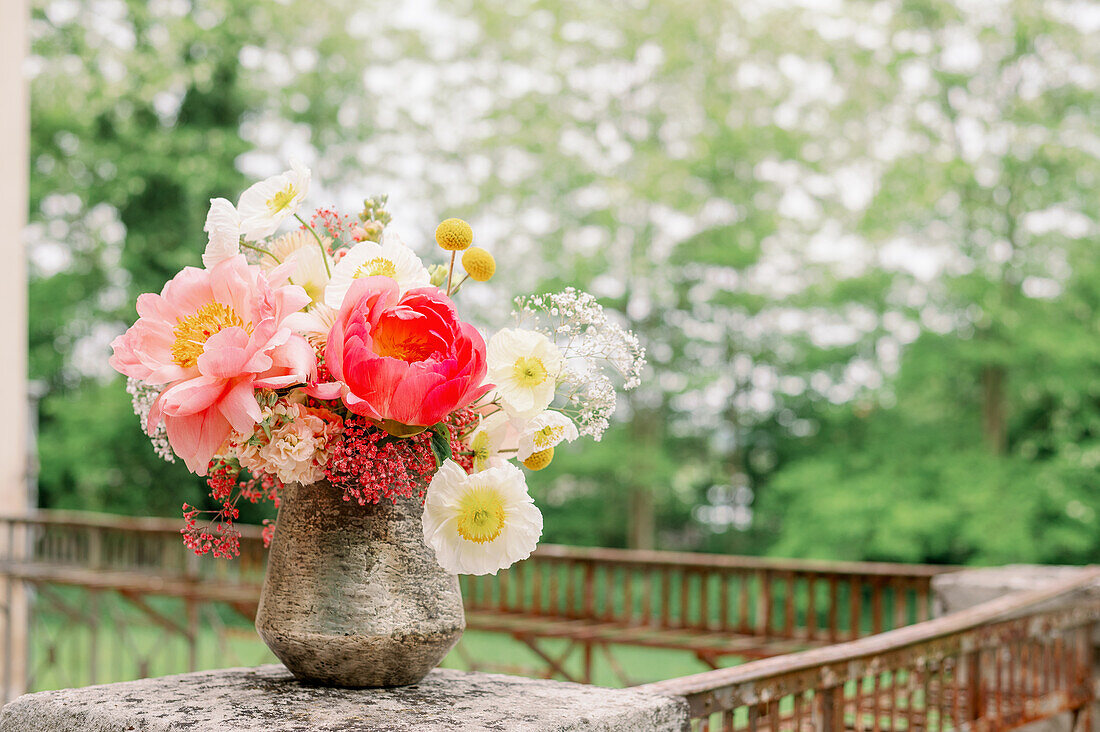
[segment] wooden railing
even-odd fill
[[[458,652],[468,667],[531,673],[591,683],[596,655],[620,685],[646,680],[646,671],[618,661],[612,648],[627,645],[677,650],[713,669],[737,660],[767,657],[868,635],[922,621],[931,615],[931,577],[951,568],[895,564],[814,562],[698,554],[597,549],[542,545],[531,558],[495,576],[461,578],[469,628],[505,634],[523,645],[537,667],[502,664],[469,653],[461,643]],[[36,645],[31,682],[55,676],[66,650],[88,670],[49,682],[75,685],[164,670],[164,643],[133,638],[138,618],[185,647],[186,665],[166,667],[178,672],[210,663],[212,648],[226,645],[226,632],[249,636],[266,562],[259,527],[242,526],[241,557],[231,562],[194,557],[183,545],[177,520],[42,511],[30,516],[0,518],[0,575],[35,589],[36,618],[54,618],[32,630],[50,642]],[[112,632],[120,634],[135,649],[136,671],[120,672],[108,663],[105,676],[101,650]],[[216,627],[217,643],[203,642],[202,627]],[[239,616],[235,625],[225,612]]]
[[[643,690],[686,697],[695,729],[752,730],[914,730],[1009,729],[1066,712],[1073,713],[1073,729],[1088,730],[1094,688],[1092,635],[1100,619],[1100,571],[1090,570],[1049,588],[1009,595],[958,613],[854,641],[646,685]]]
[[[659,629],[727,633],[766,638],[835,643],[928,619],[931,614],[931,577],[953,568],[936,566],[801,560],[778,560],[736,556],[589,548],[543,545],[529,559],[494,577],[462,577],[467,610],[528,615],[542,618],[585,619],[627,627],[646,626]]]

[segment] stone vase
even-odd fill
[[[457,577],[446,572],[436,562],[433,551],[423,543],[420,499],[406,498],[364,506],[342,500],[341,492],[324,481],[310,485],[287,484],[282,497],[256,618],[256,628],[263,641],[298,679],[323,685],[343,687],[388,687],[415,684],[436,667],[459,639],[466,625]]]

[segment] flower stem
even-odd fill
[[[448,296],[458,292],[463,283],[469,278],[468,272],[461,280],[457,282],[452,290],[448,292]]]
[[[456,252],[452,250],[448,274],[447,283],[446,293],[449,298],[451,291],[451,285],[456,255]]]
[[[324,245],[320,237],[314,228],[308,223],[298,214],[293,214],[297,220],[310,231],[317,242],[322,254],[322,259],[324,263],[327,275],[331,278],[331,271],[328,260],[328,256]]]
[[[250,244],[242,240],[239,244],[244,247],[261,253],[271,257],[277,264],[282,264],[281,260],[275,255],[266,249]]]

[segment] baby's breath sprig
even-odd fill
[[[176,459],[175,455],[170,446],[163,420],[151,429],[148,424],[148,417],[153,405],[160,393],[160,388],[148,384],[132,377],[127,377],[126,391],[131,395],[133,411],[138,416],[142,431],[148,436],[157,456],[169,463],[174,463]]]
[[[561,292],[516,298],[514,315],[522,326],[542,333],[558,344],[566,364],[558,378],[559,409],[574,418],[580,432],[599,440],[608,426],[616,408],[616,390],[608,371],[613,371],[621,377],[624,389],[633,389],[639,385],[645,364],[645,352],[636,336],[613,322],[594,296],[569,286]]]

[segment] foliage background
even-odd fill
[[[468,218],[502,270],[491,285],[463,292],[464,306],[485,324],[503,324],[511,295],[573,283],[592,290],[643,336],[652,357],[645,385],[623,403],[620,423],[597,445],[575,445],[530,480],[550,541],[829,558],[946,562],[1090,562],[1100,557],[1100,338],[1100,261],[1097,256],[1100,158],[1100,12],[1087,3],[1062,0],[884,0],[877,2],[618,0],[445,0],[416,2],[187,0],[36,0],[32,25],[31,368],[40,393],[38,502],[43,506],[172,515],[205,491],[181,466],[159,463],[139,431],[122,384],[106,366],[109,340],[133,321],[136,294],[157,289],[183,265],[199,265],[208,198],[230,197],[298,155],[314,169],[313,203],[352,210],[366,193],[389,192],[398,230],[428,258],[435,222],[451,214]]]

